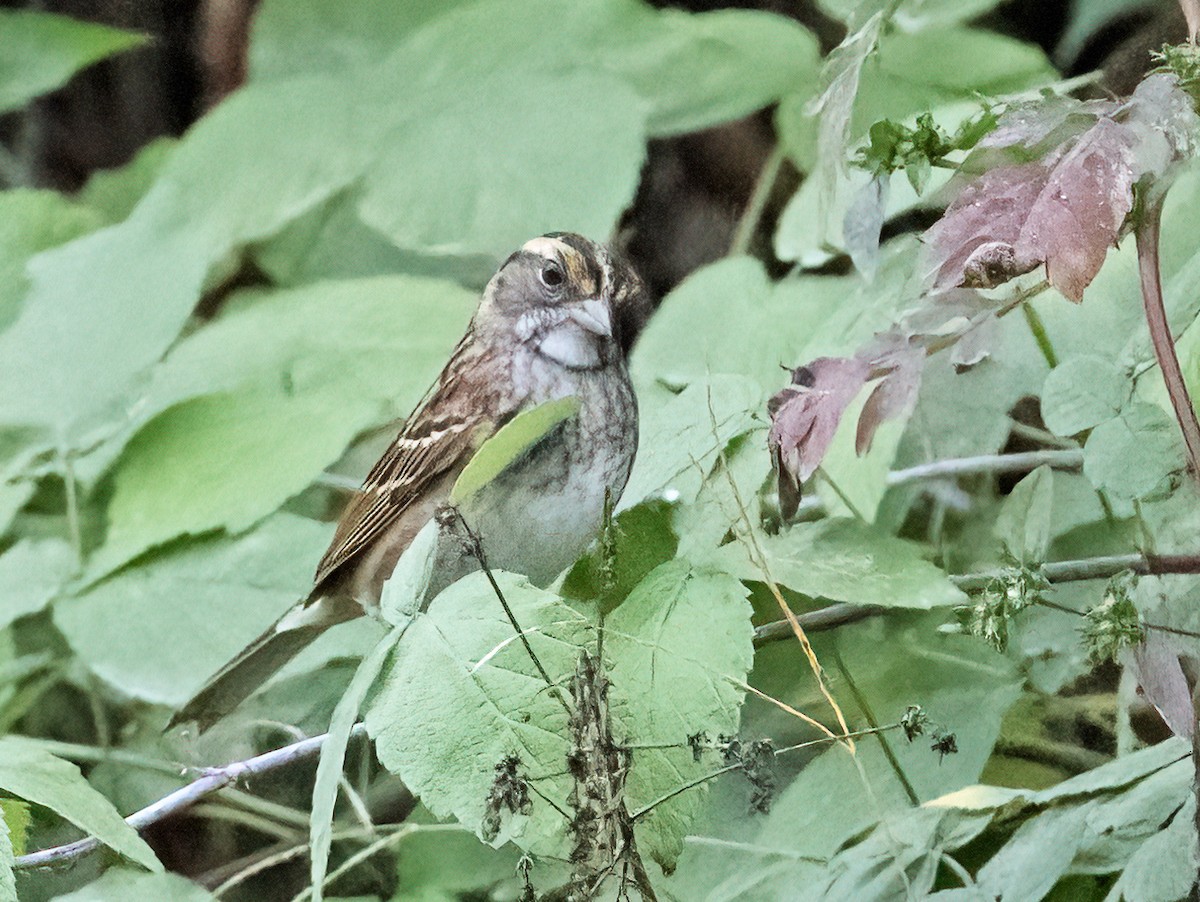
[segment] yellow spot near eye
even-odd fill
[[[586,260],[578,250],[557,238],[542,236],[526,241],[521,250],[550,259],[556,259],[562,262],[567,272],[568,279],[586,294],[594,294],[599,290],[599,286],[595,284]]]

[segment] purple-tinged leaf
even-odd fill
[[[883,360],[875,360],[876,366],[890,367],[890,371],[879,382],[868,397],[860,414],[856,434],[856,452],[860,455],[866,454],[870,449],[875,433],[882,423],[908,412],[915,403],[922,376],[925,353],[921,347],[908,347],[893,353]]]
[[[773,418],[767,441],[778,469],[781,511],[786,519],[794,514],[800,499],[800,485],[813,474],[827,451],[846,407],[862,388],[870,375],[870,364],[857,358],[820,358],[793,372],[793,385],[780,391],[769,401],[768,410]]]
[[[1016,246],[1030,209],[1040,195],[1048,179],[1047,169],[1039,161],[1013,166],[1004,166],[987,172],[965,188],[948,208],[942,218],[925,233],[924,239],[933,274],[933,287],[935,291],[959,286],[989,288],[1036,268],[1040,260],[1020,258]]]
[[[1194,730],[1195,718],[1192,696],[1177,653],[1158,631],[1149,630],[1142,642],[1132,649],[1133,672],[1144,698],[1156,709],[1167,725],[1176,735],[1191,738]]]
[[[1035,259],[1046,263],[1049,282],[1074,303],[1082,300],[1084,290],[1100,269],[1109,248],[1114,245],[1120,229],[1133,204],[1132,187],[1134,180],[1133,139],[1128,129],[1109,119],[1100,119],[1054,167],[1044,187],[1029,211],[1016,244],[1016,255],[1019,260]]]

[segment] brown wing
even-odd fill
[[[511,414],[498,408],[497,377],[491,356],[472,345],[470,333],[462,340],[428,396],[411,416],[398,436],[368,474],[363,486],[341,516],[335,535],[316,572],[315,585],[321,586],[333,573],[364,550],[441,478],[462,469],[475,451]]]

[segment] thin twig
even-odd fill
[[[1153,348],[1185,443],[1192,477],[1200,481],[1200,427],[1177,356],[1165,309],[1161,285],[1159,257],[1159,239],[1162,209],[1165,192],[1150,191],[1135,230],[1140,280],[1146,318]]]
[[[188,809],[202,800],[225,788],[248,778],[272,771],[292,763],[318,755],[327,735],[319,735],[245,760],[206,770],[202,777],[127,817],[125,822],[138,831]],[[95,837],[87,837],[74,842],[21,856],[13,863],[16,869],[25,869],[72,861],[97,849],[101,843]],[[365,725],[357,724],[352,731],[351,737],[365,734]]]
[[[479,564],[502,607],[506,616],[540,675],[569,716],[573,712],[558,684],[553,681],[535,653],[524,631],[517,620],[488,564],[480,538],[467,523],[461,511],[456,506],[453,511],[466,535],[469,550]]]
[[[834,713],[842,733],[849,734],[849,728],[841,709],[826,685],[820,663],[803,628],[771,575],[766,556],[757,540],[754,526],[735,480],[729,467],[724,448],[720,442],[715,411],[712,406],[711,385],[706,397],[713,437],[717,440],[719,464],[729,486],[745,531],[744,543],[772,596],[783,613],[803,651],[822,695]],[[852,739],[845,742],[850,753],[854,755],[855,747]]]
[[[892,487],[923,480],[959,476],[1021,472],[1028,472],[1046,464],[1054,469],[1073,470],[1081,468],[1083,463],[1083,450],[1076,449],[1051,449],[1017,453],[985,455],[962,458],[940,460],[890,472],[887,477],[887,486]]]
[[[777,143],[763,165],[754,187],[753,192],[739,221],[729,251],[729,256],[737,256],[747,253],[756,232],[786,156],[781,143]]]
[[[910,803],[915,806],[920,805],[920,799],[886,738],[866,697],[857,685],[835,646],[833,653],[834,660],[847,686],[875,735],[888,762],[909,799]]]
[[[1200,554],[1145,555],[1135,553],[1047,563],[1041,567],[1040,573],[1051,584],[1109,578],[1127,570],[1142,575],[1200,574]],[[895,609],[881,606],[838,603],[795,617],[807,632],[825,631],[862,620],[878,616]],[[790,620],[779,620],[758,626],[754,633],[755,646],[791,638],[792,628]],[[965,591],[976,591],[1003,577],[1007,571],[997,570],[973,574],[949,575],[950,581]],[[1147,628],[1176,633],[1176,628],[1147,624]]]

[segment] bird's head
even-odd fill
[[[633,343],[632,321],[627,312],[644,305],[645,287],[628,263],[604,246],[574,233],[552,233],[530,240],[509,257],[489,283],[475,321],[477,331],[511,335],[540,354],[572,369],[593,369],[606,366],[625,354]]]

